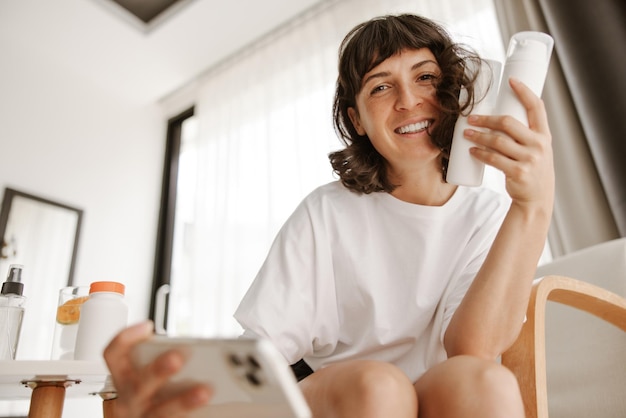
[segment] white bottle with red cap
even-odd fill
[[[128,316],[128,307],[124,298],[125,286],[119,282],[105,281],[91,282],[89,299],[82,305],[76,340],[74,356],[74,360],[103,361],[103,352],[108,344],[117,333],[127,326]]]

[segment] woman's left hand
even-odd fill
[[[468,128],[465,132],[465,137],[479,146],[471,149],[472,155],[479,160],[502,171],[506,179],[506,189],[515,204],[534,207],[538,205],[543,207],[552,205],[554,192],[554,170],[550,131],[543,101],[519,80],[512,79],[508,82],[527,112],[529,127],[508,115],[471,115],[468,119],[469,124],[478,127],[489,128],[488,132]]]

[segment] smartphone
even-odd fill
[[[201,381],[213,386],[214,394],[210,404],[189,414],[190,418],[311,418],[311,413],[298,385],[291,369],[284,358],[270,342],[262,339],[242,338],[172,338],[161,336],[156,336],[137,345],[132,354],[133,362],[139,366],[146,365],[162,353],[174,349],[180,350],[187,360],[184,366],[162,389],[165,395],[173,395]]]

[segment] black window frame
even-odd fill
[[[155,321],[156,300],[157,292],[162,285],[170,285],[173,248],[174,226],[176,211],[177,186],[183,122],[194,115],[194,106],[168,120],[162,184],[155,253],[152,286],[150,294],[150,303],[149,318]],[[164,324],[160,324],[165,328],[167,323],[167,303],[166,301]]]

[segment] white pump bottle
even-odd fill
[[[501,84],[495,109],[494,114],[510,115],[528,126],[527,112],[509,85],[509,78],[515,77],[531,89],[536,96],[541,96],[546,77],[554,43],[554,39],[545,33],[530,31],[515,33],[511,39],[508,47]]]

